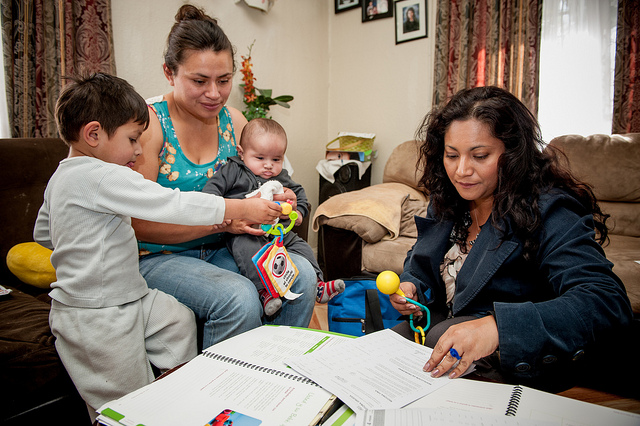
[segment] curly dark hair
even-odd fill
[[[443,163],[444,153],[444,137],[452,122],[474,119],[487,124],[493,136],[504,143],[505,149],[498,162],[498,184],[494,194],[494,202],[491,218],[492,225],[497,226],[499,218],[509,217],[512,222],[514,235],[524,241],[524,257],[532,260],[539,246],[535,234],[542,227],[539,203],[540,195],[552,188],[559,188],[573,195],[593,214],[598,242],[602,245],[607,241],[608,230],[605,222],[609,216],[601,211],[591,187],[575,178],[564,164],[564,154],[551,145],[545,147],[537,120],[524,104],[508,91],[497,87],[488,86],[462,90],[455,94],[445,105],[430,112],[424,119],[416,134],[416,139],[422,142],[418,164],[425,171],[419,182],[427,189],[436,216],[443,220],[454,220],[455,241],[463,246],[468,236],[468,228],[463,224],[470,205],[458,193],[448,177]]]

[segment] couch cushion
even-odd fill
[[[50,304],[18,290],[14,288],[10,295],[0,297],[0,366],[0,399],[7,410],[1,414],[8,416],[67,395],[76,394],[75,389],[59,358],[54,345],[55,339],[50,330],[48,320]]]
[[[565,153],[568,158],[570,167],[576,177],[592,185],[597,199],[604,201],[627,202],[640,202],[640,148],[640,132],[622,135],[609,135],[597,134],[585,137],[577,135],[566,135],[555,138],[549,143],[559,148]]]
[[[401,275],[403,266],[407,253],[413,246],[415,242],[415,238],[405,237],[399,237],[394,240],[383,240],[377,243],[371,244],[364,244],[362,251],[362,269],[374,273],[378,273],[387,270],[391,270]]]
[[[383,183],[394,182],[405,184],[415,189],[419,189],[418,181],[422,174],[422,170],[417,167],[417,161],[419,157],[419,146],[418,141],[407,141],[397,146],[392,152],[385,166],[383,174]]]
[[[599,204],[603,212],[611,216],[607,223],[610,233],[614,235],[620,235],[634,237],[640,237],[640,203],[626,202],[615,202],[599,201]]]
[[[609,244],[604,247],[605,253],[607,257],[614,265],[613,270],[622,281],[625,287],[633,309],[634,313],[640,314],[640,264],[636,263],[640,260],[640,238],[616,235],[610,235],[610,239]]]
[[[415,216],[425,217],[427,213],[428,201],[422,198],[416,199],[409,197],[403,202],[402,209],[401,228],[400,236],[417,238],[417,229],[415,221]]]

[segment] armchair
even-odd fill
[[[359,190],[332,196],[318,207],[312,220],[312,229],[318,233],[318,259],[326,280],[360,275],[363,271],[375,273],[390,269],[400,274],[407,251],[412,247],[417,235],[414,219],[414,215],[425,215],[429,199],[418,184],[420,173],[417,168],[418,146],[415,141],[407,141],[397,146],[386,163],[383,174],[383,183],[364,188]]]

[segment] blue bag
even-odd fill
[[[368,278],[354,278],[350,280],[345,280],[345,290],[331,299],[328,303],[328,326],[330,331],[356,336],[360,336],[386,328],[390,328],[404,321],[400,313],[393,308],[389,300],[389,296],[382,293],[377,290],[375,279]]]

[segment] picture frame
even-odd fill
[[[427,0],[396,0],[394,4],[395,14],[396,45],[402,43],[428,37],[428,19]]]
[[[363,0],[334,0],[335,4],[335,14],[339,13],[356,8],[360,7],[361,5],[361,1]]]
[[[393,13],[394,9],[393,4],[393,0],[362,0],[362,22],[367,22],[380,19],[393,17]]]

